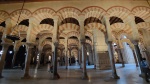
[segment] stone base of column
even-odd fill
[[[89,79],[87,73],[83,73],[82,78],[84,80],[88,80]]]
[[[32,77],[28,74],[26,74],[22,77],[20,78],[22,79],[30,79]]]
[[[58,73],[54,75],[53,74],[51,79],[54,80],[58,80],[60,77]]]

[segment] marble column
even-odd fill
[[[14,53],[12,61],[12,67],[13,69],[15,63],[17,52],[18,54],[18,51],[14,51]]]
[[[110,41],[108,41],[108,50],[110,58],[110,60],[112,71],[112,78],[117,79],[121,78],[117,75],[117,74],[116,70],[114,57],[113,50],[112,42]]]
[[[125,66],[123,58],[121,51],[121,49],[119,48],[117,49],[118,55],[120,58],[122,63],[122,67],[126,67]]]
[[[57,70],[57,57],[58,53],[57,55],[58,46],[58,42],[55,42],[54,45],[54,56],[53,61],[54,59],[53,64],[53,70],[52,79],[55,80],[60,78],[58,73]]]
[[[26,46],[27,44],[27,49],[26,47],[27,51],[26,49],[27,53],[25,61],[24,75],[22,78],[23,79],[29,79],[30,77],[29,73],[30,65],[32,55],[32,51],[34,50],[32,50],[34,46],[32,43],[27,43]]]
[[[85,49],[85,42],[82,42],[81,40],[81,44],[82,54],[82,60],[83,68],[83,72],[82,79],[88,79],[88,77],[86,67],[86,63],[87,57]]]
[[[5,60],[8,48],[9,48],[9,45],[7,44],[2,44],[2,50],[3,52],[1,56],[0,63],[0,78],[4,77],[2,75],[2,71],[4,67],[5,63]]]
[[[138,63],[136,54],[134,50],[132,50],[134,58],[136,65],[136,67],[138,67]]]

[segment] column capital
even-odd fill
[[[58,46],[60,44],[57,42],[53,42],[54,46]]]

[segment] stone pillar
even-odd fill
[[[2,50],[3,52],[1,56],[0,63],[0,78],[4,77],[2,75],[2,71],[4,67],[5,64],[5,60],[8,48],[9,48],[9,45],[4,43],[3,45],[2,43]]]
[[[18,51],[14,51],[14,53],[12,61],[12,67],[13,69],[15,63],[17,52],[18,54]]]
[[[59,79],[60,78],[58,73],[57,72],[57,52],[58,46],[58,42],[55,42],[54,45],[54,56],[53,60],[54,58],[53,65],[53,70],[52,79]]]
[[[138,67],[138,63],[137,58],[135,51],[136,50],[132,50],[134,58],[136,65],[136,67]]]
[[[122,63],[122,67],[126,67],[125,66],[123,58],[121,51],[122,50],[118,48],[117,51],[118,55],[120,58]]]
[[[25,79],[29,79],[30,78],[29,71],[30,65],[32,54],[32,50],[34,46],[32,43],[27,43],[26,46],[27,44],[27,49],[26,47],[27,51],[26,49],[27,53],[25,61],[24,76],[21,78]]]
[[[83,68],[83,72],[82,79],[88,79],[86,68],[86,63],[87,57],[85,49],[85,42],[82,42],[81,40],[81,44],[82,54],[82,60]]]
[[[110,58],[111,65],[112,71],[112,77],[116,79],[119,79],[119,75],[118,77],[116,70],[114,57],[113,50],[112,42],[108,41],[108,50]]]

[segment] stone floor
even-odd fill
[[[150,83],[146,83],[144,79],[140,78],[139,75],[140,71],[139,70],[139,66],[137,69],[136,66],[133,64],[125,64],[127,65],[123,68],[122,69],[121,64],[116,64],[117,72],[120,77],[121,78],[117,80],[111,79],[110,78],[111,74],[111,70],[97,70],[93,69],[93,66],[87,66],[88,70],[87,70],[89,78],[89,80],[83,80],[81,79],[82,73],[80,68],[79,70],[79,66],[70,66],[68,70],[67,70],[63,67],[59,67],[58,70],[58,72],[61,78],[58,80],[52,80],[50,79],[51,73],[48,72],[48,68],[47,66],[39,68],[38,70],[33,68],[29,70],[32,77],[31,79],[21,79],[21,78],[23,75],[23,71],[20,69],[18,69],[4,70],[3,73],[4,78],[0,79],[0,84],[148,84]]]

